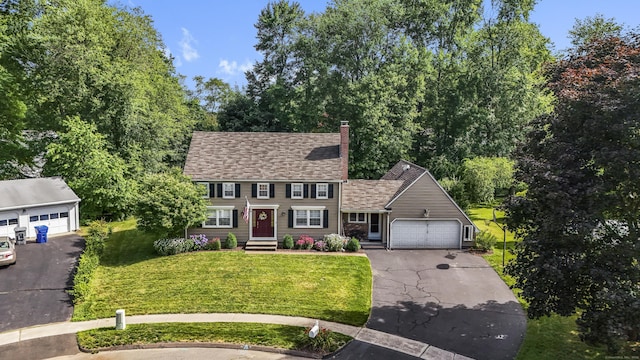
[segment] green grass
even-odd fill
[[[305,350],[305,328],[285,325],[246,323],[159,323],[155,324],[144,324],[128,325],[125,330],[116,330],[112,328],[104,328],[78,332],[77,337],[79,346],[88,350],[97,350],[117,346],[177,342],[198,343],[203,342],[257,345],[292,350]],[[332,345],[326,352],[334,352],[353,338],[347,335],[331,332],[330,336]]]
[[[116,309],[125,309],[129,315],[171,313],[253,313],[301,316],[362,326],[368,318],[371,305],[372,274],[368,258],[358,256],[332,256],[279,254],[251,255],[238,251],[199,252],[163,257],[155,255],[152,244],[156,237],[133,229],[134,222],[118,223],[112,235],[107,241],[105,251],[92,283],[92,290],[86,300],[75,307],[73,320],[82,320],[113,317]]]
[[[577,316],[563,317],[555,315],[538,319],[527,319],[527,329],[523,343],[516,359],[521,360],[556,359],[576,360],[603,359],[607,357],[605,347],[596,347],[587,345],[579,339],[576,322]],[[493,222],[492,207],[478,207],[471,209],[468,213],[476,225],[481,230],[487,230],[494,234],[499,240],[494,249],[492,254],[487,254],[483,256],[508,286],[512,286],[515,282],[511,276],[505,274],[502,266],[503,242],[503,232],[499,226]],[[505,265],[515,258],[514,254],[510,251],[515,247],[516,242],[512,232],[507,231],[507,251],[505,255]],[[513,289],[516,296],[526,310],[527,304],[525,300],[521,298],[519,289]],[[496,211],[496,219],[499,224],[504,224],[504,212]],[[637,354],[631,347],[623,351],[621,355],[632,353],[637,359]]]

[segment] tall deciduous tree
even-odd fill
[[[126,164],[121,158],[108,152],[104,136],[98,133],[96,127],[83,121],[76,116],[63,121],[63,131],[58,133],[57,139],[48,145],[43,173],[46,176],[61,176],[81,199],[80,211],[83,218],[93,219],[105,216],[117,219],[132,214],[130,209],[134,202],[136,187],[136,182],[127,179]]]
[[[558,99],[554,112],[537,120],[533,131],[520,153],[518,164],[519,176],[529,187],[525,198],[515,198],[509,205],[511,226],[517,229],[523,240],[517,252],[517,258],[507,271],[516,278],[516,287],[523,289],[522,296],[529,302],[528,315],[535,318],[555,313],[565,316],[580,312],[578,323],[581,338],[591,343],[605,343],[614,352],[620,340],[640,340],[640,165],[640,78],[640,35],[633,33],[623,38],[613,37],[594,40],[580,52],[558,62],[551,67],[549,87]]]
[[[617,23],[614,18],[606,18],[601,14],[596,14],[595,16],[582,19],[576,19],[574,25],[570,31],[569,29],[569,35],[574,52],[575,51],[587,45],[592,41],[596,39],[600,39],[610,37],[618,37],[622,34],[623,26]]]

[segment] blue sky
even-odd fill
[[[165,44],[174,57],[177,71],[189,79],[197,75],[220,78],[232,85],[242,86],[246,83],[243,72],[251,67],[253,63],[262,58],[254,48],[256,31],[254,25],[260,12],[267,4],[269,0],[238,0],[234,1],[190,0],[128,0],[127,5],[141,7],[154,21],[154,26],[161,34]],[[599,13],[631,28],[636,28],[640,22],[640,0],[539,0],[530,19],[539,26],[543,35],[551,39],[557,50],[565,49],[570,44],[567,35],[576,20]],[[298,0],[305,12],[322,12],[328,2],[324,0]]]

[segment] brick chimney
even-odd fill
[[[349,151],[349,128],[348,121],[341,121],[340,132],[340,152],[342,172],[342,180],[348,180],[348,173]]]

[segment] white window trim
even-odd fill
[[[316,199],[328,199],[329,189],[329,184],[327,183],[317,183],[316,186]],[[323,196],[319,196],[319,188],[320,186],[324,186],[325,188],[325,195]]]
[[[268,183],[257,183],[256,188],[256,194],[258,199],[269,199],[270,197],[270,184]],[[262,195],[261,197],[260,192],[260,186],[262,185],[266,186],[266,196]]]
[[[472,241],[474,237],[474,227],[471,225],[465,225],[463,229],[463,241]],[[466,236],[467,234],[467,228],[468,230],[468,237]]]
[[[291,186],[291,199],[303,199],[304,197],[304,184],[302,183],[292,183]],[[295,196],[294,193],[294,186],[300,186],[300,196]]]
[[[323,209],[319,209],[319,207],[305,207],[307,208],[294,209],[294,217],[293,222],[294,228],[323,228],[324,218]],[[310,222],[311,219],[310,214],[313,210],[319,211],[320,215],[319,220],[320,220],[319,225],[311,225]],[[299,211],[306,211],[306,224],[302,225],[298,225],[297,222],[296,212]]]
[[[222,198],[227,199],[234,199],[236,194],[235,193],[235,183],[223,183],[222,186]],[[227,186],[231,186],[232,190],[232,194],[233,195],[229,196],[226,194],[226,190],[225,187]]]
[[[326,206],[291,206],[291,209],[296,210],[325,210],[326,208]]]
[[[210,211],[226,210],[230,211],[230,223],[231,224],[222,226],[220,225],[212,226],[214,225],[206,225],[206,220],[202,222],[202,228],[232,228],[233,226],[233,210],[236,208],[233,206],[217,206],[213,207],[209,206],[207,208],[207,219]],[[217,217],[217,221],[216,221],[219,225],[219,217]]]
[[[209,192],[209,183],[207,182],[196,182],[196,185],[200,186],[204,186],[205,188],[205,194],[201,197],[204,198],[210,198],[211,196],[211,194]]]
[[[368,218],[368,214],[367,213],[357,212],[350,212],[352,213],[348,213],[348,222],[351,223],[367,223]],[[365,214],[363,222],[358,219],[358,214]],[[351,214],[356,214],[356,220],[352,221],[351,218]]]

